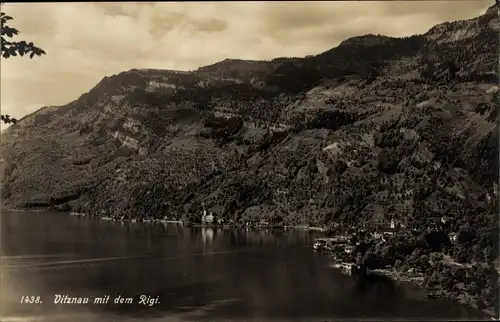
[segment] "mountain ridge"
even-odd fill
[[[391,74],[387,69],[395,69],[387,63],[395,60],[391,58],[394,53],[387,54],[388,42],[400,42],[411,40],[397,53],[399,61],[401,57],[419,55],[423,48],[429,51],[427,42],[424,46],[421,42],[440,29],[443,34],[455,24],[468,26],[481,21],[489,25],[495,17],[495,6],[491,6],[482,16],[463,21],[449,22],[433,27],[421,35],[399,38],[376,35],[366,35],[347,39],[336,47],[319,54],[302,58],[278,58],[266,61],[233,59],[226,59],[190,72],[148,69],[144,70],[134,69],[105,77],[87,93],[81,95],[77,100],[60,107],[45,107],[22,118],[19,124],[3,131],[2,135],[8,140],[9,134],[24,126],[24,121],[33,118],[44,119],[42,111],[51,110],[56,114],[64,114],[64,110],[72,110],[72,114],[78,115],[85,112],[85,107],[92,107],[97,110],[109,102],[97,102],[103,98],[109,100],[112,106],[114,100],[118,102],[123,95],[128,95],[138,88],[146,88],[145,92],[151,92],[148,98],[155,101],[155,89],[161,87],[162,93],[158,95],[178,101],[183,99],[183,91],[187,93],[191,87],[195,87],[199,95],[196,99],[186,100],[199,107],[209,100],[204,92],[204,88],[221,87],[221,94],[210,101],[225,100],[223,106],[215,106],[215,112],[223,114],[235,104],[231,97],[246,92],[250,100],[261,99],[274,102],[280,101],[287,111],[294,111],[292,103],[276,94],[293,96],[296,103],[307,96],[308,91],[314,88],[320,89],[315,86],[326,80],[333,80],[358,74],[362,78],[376,77],[382,73]],[[344,57],[338,50],[360,51],[359,44],[349,45],[354,40],[374,38],[385,40],[375,46],[384,47],[373,54],[372,62],[364,60],[359,65],[351,61],[344,64],[340,58]],[[283,115],[283,111],[274,111],[271,119],[265,120],[275,124],[291,124],[304,121],[303,108],[301,112],[294,115]],[[260,114],[246,108],[238,115],[253,118],[261,118]],[[238,94],[222,93],[228,86]],[[412,63],[405,65],[405,69],[413,69]],[[418,58],[415,65],[422,65]],[[79,125],[84,128],[90,124]],[[169,89],[177,93],[168,93]],[[316,101],[313,105],[322,105]],[[349,64],[354,65],[351,70]],[[168,78],[167,82],[161,78]],[[99,118],[99,114],[93,117]],[[290,79],[295,79],[295,83]],[[145,93],[135,93],[141,95]]]
[[[315,55],[309,55],[305,57],[291,57],[289,58],[279,57],[268,60],[247,60],[235,58],[229,58],[204,66],[198,67],[197,69],[189,71],[156,69],[151,68],[143,69],[132,68],[132,69],[108,76],[104,76],[102,80],[95,85],[90,91],[100,85],[103,80],[117,76],[124,73],[141,72],[149,73],[150,72],[164,73],[168,72],[181,74],[202,72],[205,70],[213,67],[230,63],[249,63],[254,64],[269,63],[273,61],[283,61],[298,60],[302,59],[321,56],[339,47],[360,39],[385,39],[389,40],[394,39],[402,39],[423,36],[428,36],[438,28],[441,28],[454,23],[466,23],[475,21],[481,19],[490,19],[498,14],[496,5],[491,5],[483,15],[465,20],[463,20],[452,22],[445,22],[432,27],[426,33],[411,36],[401,37],[395,37],[384,35],[365,34],[365,35],[351,37],[343,41],[337,46]],[[24,118],[38,111],[34,112],[22,117]],[[43,106],[39,110],[46,108],[48,106]]]

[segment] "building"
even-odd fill
[[[207,213],[206,210],[204,210],[202,215],[201,222],[203,224],[207,223],[206,222]]]
[[[453,244],[456,244],[458,241],[458,234],[456,233],[450,233],[448,236],[450,240]]]
[[[209,215],[205,217],[205,223],[210,224],[212,224],[214,222],[214,218],[215,218],[213,214],[212,213],[211,211]]]
[[[350,245],[346,245],[344,248],[345,253],[350,254],[354,251],[354,247]]]
[[[204,224],[210,224],[214,222],[215,221],[215,217],[212,213],[211,211],[209,215],[208,216],[206,210],[204,210],[203,213],[201,220],[201,223]]]
[[[391,219],[389,227],[383,228],[380,231],[381,234],[386,236],[389,235],[389,236],[395,234],[399,229],[400,228],[399,223],[398,223],[393,219]]]
[[[269,226],[269,222],[264,219],[261,219],[259,223],[260,226]]]

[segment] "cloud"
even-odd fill
[[[48,55],[32,59],[20,58],[1,60],[2,111],[19,118],[29,112],[32,106],[39,104],[50,105],[61,105],[75,99],[95,85],[103,77],[134,68],[149,68],[190,70],[228,58],[263,59],[286,56],[301,56],[323,52],[337,45],[346,38],[369,33],[402,36],[425,32],[434,25],[445,21],[471,18],[485,11],[494,1],[445,1],[317,2],[313,1],[291,2],[180,2],[146,3],[5,3],[2,10],[15,18],[10,24],[20,30],[19,39],[32,41],[46,51]]]
[[[154,39],[159,40],[172,31],[181,29],[188,30],[194,33],[199,32],[219,32],[223,31],[227,28],[227,24],[224,20],[213,18],[203,17],[196,20],[184,12],[177,11],[169,12],[156,11],[151,17],[149,21],[150,26],[149,30]]]
[[[120,16],[126,16],[134,18],[138,17],[141,11],[141,7],[134,5],[124,5],[120,3],[94,3],[92,5],[98,8],[102,8],[105,14],[113,17]],[[145,3],[145,2],[140,5],[143,6],[154,6],[154,3]]]

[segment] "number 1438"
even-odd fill
[[[35,304],[42,303],[40,296],[22,296],[20,300],[20,303],[31,304]]]

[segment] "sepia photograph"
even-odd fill
[[[0,117],[0,322],[213,322],[446,321],[459,320],[500,321],[499,196],[500,18],[498,0],[413,1],[301,1],[13,2],[1,3]]]

